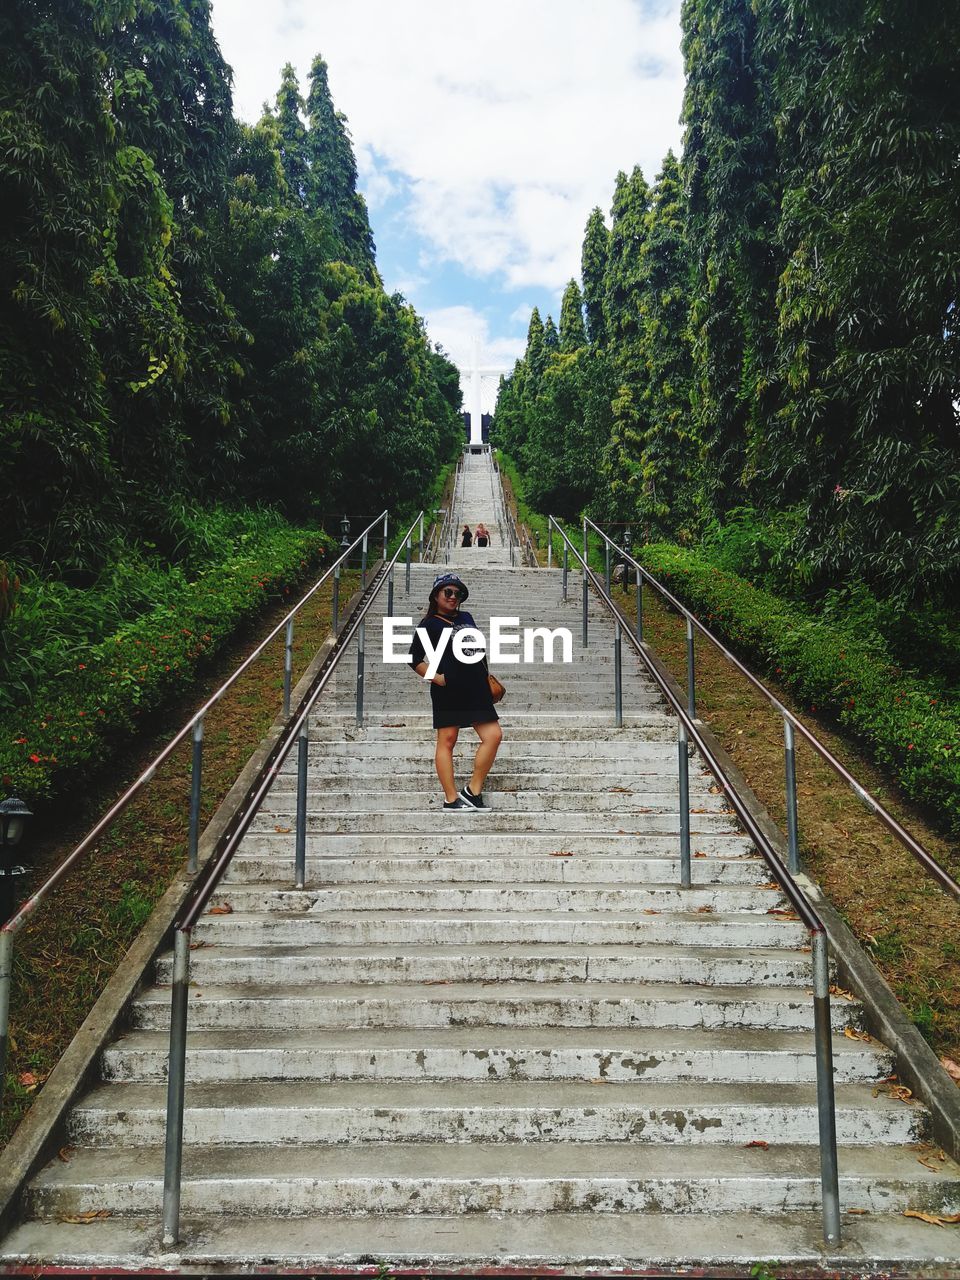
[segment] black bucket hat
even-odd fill
[[[432,589],[431,595],[439,588],[445,586],[456,586],[459,590],[461,594],[461,603],[468,598],[469,592],[465,584],[457,575],[451,573],[447,573],[436,576]]]

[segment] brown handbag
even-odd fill
[[[499,703],[505,695],[505,686],[494,676],[488,672],[488,683],[493,703]]]

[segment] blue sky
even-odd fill
[[[235,112],[248,121],[258,117],[262,102],[275,96],[281,65],[290,60],[304,82],[314,54],[326,58],[335,105],[347,116],[386,287],[403,292],[427,322],[428,331],[462,367],[470,362],[475,339],[484,365],[507,367],[522,353],[531,306],[558,317],[561,293],[569,277],[578,275],[583,228],[594,205],[608,211],[617,170],[639,164],[651,182],[668,147],[679,151],[682,72],[678,0],[409,0],[213,0],[213,24],[226,59],[234,69]],[[494,379],[484,388],[487,408],[495,395]]]

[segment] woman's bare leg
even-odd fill
[[[493,721],[472,726],[482,741],[476,752],[473,771],[469,785],[472,795],[480,795],[487,776],[495,760],[499,746],[502,740],[502,730],[499,721]]]
[[[445,798],[449,803],[457,799],[458,794],[455,782],[453,759],[453,749],[458,740],[459,728],[455,726],[438,728],[435,758],[435,763],[437,775],[444,792]]]

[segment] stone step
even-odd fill
[[[535,723],[521,724],[510,728],[511,741],[536,743],[550,741],[594,743],[610,740],[635,741],[641,728],[645,737],[668,737],[675,742],[677,734],[677,721],[663,710],[636,717],[623,729],[611,728],[609,733],[598,724],[540,725]],[[345,724],[342,717],[338,720],[324,717],[324,719],[311,718],[310,737],[312,741],[352,741],[363,743],[374,741],[394,742],[410,740],[413,728],[419,731],[423,726],[391,723],[367,723],[361,729]]]
[[[547,788],[521,791],[489,785],[484,788],[484,797],[502,813],[583,813],[632,815],[675,812],[679,808],[676,791],[625,792],[623,788],[584,795],[573,790],[559,791]],[[436,777],[423,776],[398,779],[395,789],[345,790],[329,789],[321,782],[308,780],[308,811],[317,814],[349,811],[354,814],[421,813],[431,806],[442,813]],[[289,774],[287,786],[274,788],[259,813],[288,815],[296,812],[295,778]],[[718,814],[725,811],[725,798],[706,790],[696,795],[693,809]]]
[[[316,836],[335,833],[380,834],[396,835],[433,833],[441,822],[445,830],[462,828],[464,818],[459,812],[451,813],[442,809],[442,797],[437,795],[432,805],[417,812],[394,811],[360,813],[328,811],[307,811],[307,833]],[[493,793],[487,813],[466,815],[469,821],[484,821],[484,830],[496,835],[527,833],[541,835],[552,827],[564,836],[577,836],[582,840],[591,836],[620,832],[628,814],[567,811],[558,816],[545,812],[505,810],[493,807]],[[680,812],[629,814],[629,835],[666,834],[679,836]],[[692,836],[709,833],[718,835],[737,834],[736,820],[728,813],[692,812],[689,818]],[[249,829],[252,836],[274,832],[278,810],[263,809]],[[288,817],[295,809],[284,807],[278,812]]]
[[[746,986],[760,983],[804,987],[813,985],[810,955],[782,949],[744,951],[728,947],[716,953],[673,945],[624,947],[578,945],[567,949],[516,945],[506,952],[501,945],[411,947],[399,956],[394,948],[300,947],[213,947],[195,950],[191,960],[191,980],[194,985],[261,984],[296,986],[322,984],[499,983],[665,983],[713,986]],[[157,959],[156,980],[164,984],[172,981],[172,955],[172,951]]]
[[[411,911],[295,912],[273,915],[262,911],[243,912],[236,909],[229,915],[202,915],[193,930],[194,939],[212,944],[259,945],[413,945],[542,943],[583,944],[654,944],[674,941],[682,945],[792,948],[806,945],[809,940],[804,926],[792,919],[757,913],[649,913],[611,912],[600,915],[565,911],[528,913]]]
[[[498,832],[493,817],[466,810],[442,815],[438,809],[432,833],[307,832],[306,856],[351,855],[361,858],[393,854],[410,854],[424,856],[488,856],[495,862],[490,875],[496,876],[495,859],[509,855],[572,856],[587,854],[591,856],[641,855],[669,857],[678,853],[678,835],[639,834],[624,829],[622,834],[587,832]],[[243,856],[268,859],[280,878],[293,863],[294,851],[293,819],[288,818],[266,831],[248,833],[241,846]],[[702,874],[697,868],[699,853],[730,859],[754,857],[752,844],[747,837],[719,832],[699,832],[692,835],[693,875],[695,884]]]
[[[546,1097],[541,1083],[393,1083],[388,1086],[352,1082],[305,1086],[301,1083],[194,1084],[187,1092],[184,1116],[184,1144],[210,1146],[316,1144],[349,1145],[368,1142],[549,1143],[613,1142],[634,1144],[741,1145],[752,1141],[803,1146],[819,1143],[816,1092],[813,1085],[700,1085],[616,1084],[600,1085],[555,1081]],[[126,1084],[95,1087],[74,1109],[68,1122],[68,1141],[77,1146],[157,1146],[163,1142],[166,1090],[160,1084]],[[836,1090],[837,1138],[842,1145],[881,1146],[919,1142],[927,1135],[924,1111],[858,1085],[839,1085]]]
[[[810,1030],[813,1025],[812,997],[808,990],[792,987],[706,987],[668,983],[633,984],[628,990],[619,982],[587,981],[576,983],[445,982],[401,984],[379,989],[370,984],[314,984],[307,989],[291,985],[216,986],[208,982],[190,989],[190,1025],[199,1029],[363,1027],[595,1027],[732,1028]],[[131,1006],[131,1024],[140,1030],[158,1030],[169,1025],[170,991],[156,986],[143,992]],[[831,1003],[832,1025],[839,1032],[859,1018],[859,1005],[839,999]]]
[[[494,1266],[531,1274],[564,1267],[573,1275],[589,1264],[591,1274],[687,1270],[712,1267],[715,1274],[748,1275],[759,1259],[772,1257],[798,1274],[852,1274],[850,1258],[862,1276],[871,1259],[884,1259],[884,1271],[927,1280],[955,1280],[960,1271],[960,1233],[940,1230],[932,1242],[930,1225],[898,1215],[844,1216],[844,1246],[839,1250],[824,1247],[820,1209],[806,1213],[663,1214],[586,1214],[582,1212],[519,1214],[454,1214],[449,1216],[323,1215],[301,1219],[293,1232],[289,1220],[272,1215],[183,1217],[181,1245],[172,1250],[160,1250],[157,1214],[68,1223],[34,1220],[18,1225],[4,1243],[4,1264],[13,1269],[31,1270],[48,1265],[99,1273],[128,1271],[131,1259],[160,1272],[249,1273],[253,1259],[260,1270],[373,1275],[372,1266],[415,1274],[480,1274]]]
[[[738,1081],[761,1083],[774,1079],[788,1083],[813,1083],[816,1069],[811,1035],[806,1032],[761,1031],[744,1028],[710,1031],[631,1028],[619,1031],[574,1028],[513,1031],[448,1027],[406,1029],[193,1031],[187,1045],[187,1079],[192,1082],[245,1079],[284,1080],[581,1080],[732,1083]],[[128,1032],[103,1053],[104,1078],[109,1081],[160,1081],[166,1078],[170,1038],[165,1030]],[[878,1080],[892,1072],[892,1054],[883,1046],[838,1034],[832,1039],[836,1083]]]
[[[380,885],[372,882],[300,890],[266,882],[251,887],[241,883],[221,886],[214,898],[219,907],[226,899],[235,911],[305,912],[372,911],[508,911],[522,913],[534,911],[627,912],[665,911],[709,914],[714,911],[766,913],[783,907],[780,891],[761,886],[695,885],[687,891],[668,885],[580,884],[545,885],[516,882],[501,884]]]
[[[665,762],[595,768],[587,767],[563,769],[560,762],[517,761],[497,766],[487,779],[484,792],[493,796],[527,791],[589,796],[611,794],[631,803],[648,792],[652,795],[677,795],[677,768]],[[409,764],[402,771],[366,766],[361,758],[352,769],[345,764],[331,771],[317,761],[308,769],[308,796],[341,790],[349,784],[358,798],[396,791],[427,794],[435,797],[439,787],[433,766],[432,747],[428,746],[419,760]],[[711,807],[706,797],[714,795],[715,779],[691,761],[690,778],[691,806]],[[280,796],[294,792],[297,782],[296,753],[292,751],[277,777],[270,794]],[[455,767],[459,775],[471,768],[474,752],[465,746],[454,751]]]
[[[627,854],[613,857],[593,857],[581,854],[569,857],[503,855],[496,860],[449,856],[428,859],[414,855],[357,859],[351,855],[307,858],[305,870],[307,886],[374,881],[380,884],[423,882],[536,882],[590,883],[603,882],[644,883],[679,883],[680,860],[651,856]],[[698,884],[756,884],[766,882],[769,872],[760,858],[725,859],[716,855],[698,858],[694,882]],[[278,864],[239,853],[232,860],[225,883],[251,883],[277,879]]]
[[[807,1146],[782,1146],[769,1149],[614,1143],[520,1144],[369,1143],[349,1150],[335,1145],[266,1150],[258,1146],[188,1148],[183,1163],[182,1209],[187,1215],[272,1214],[282,1218],[357,1213],[417,1215],[550,1212],[712,1214],[812,1211],[820,1207],[819,1154]],[[163,1150],[150,1146],[136,1151],[75,1150],[69,1161],[50,1164],[31,1188],[27,1209],[38,1217],[52,1219],[106,1210],[115,1215],[158,1213],[163,1195]],[[840,1186],[843,1207],[869,1213],[898,1213],[907,1208],[948,1215],[960,1204],[960,1170],[953,1162],[938,1175],[919,1165],[912,1151],[846,1150]]]

